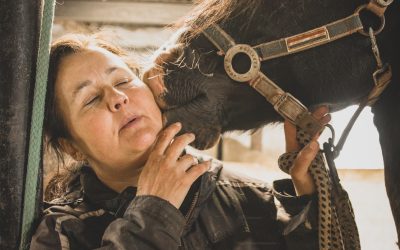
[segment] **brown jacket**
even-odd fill
[[[84,167],[70,183],[68,192],[64,197],[52,201],[49,208],[44,211],[44,216],[33,238],[30,246],[32,250],[59,249],[160,249],[164,250],[171,249],[287,249],[318,249],[318,241],[316,225],[316,196],[295,197],[291,179],[274,181],[273,187],[259,180],[239,176],[234,172],[224,169],[220,163],[215,161],[211,170],[199,178],[192,187],[179,211],[167,201],[153,196],[135,196],[136,188],[130,187],[119,194],[113,191],[100,182],[90,168]]]

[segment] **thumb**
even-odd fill
[[[303,176],[308,173],[307,172],[309,167],[316,156],[319,150],[319,144],[316,140],[312,140],[309,144],[304,147],[299,153],[296,158],[292,168],[291,169],[291,175],[294,177],[299,177]]]

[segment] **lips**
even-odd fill
[[[141,116],[134,115],[130,115],[132,116],[127,117],[123,120],[121,124],[120,131],[127,128],[131,127],[138,123],[138,122],[141,118]]]

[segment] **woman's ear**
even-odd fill
[[[58,140],[60,140],[60,144],[64,152],[65,152],[69,155],[75,160],[78,161],[82,161],[86,160],[86,158],[84,154],[83,154],[69,141],[66,139],[62,138]]]

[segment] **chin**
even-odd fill
[[[142,133],[132,142],[131,142],[133,147],[135,151],[140,152],[147,151],[155,142],[157,138],[157,133],[153,132],[154,133],[150,133],[147,131],[143,133]]]

